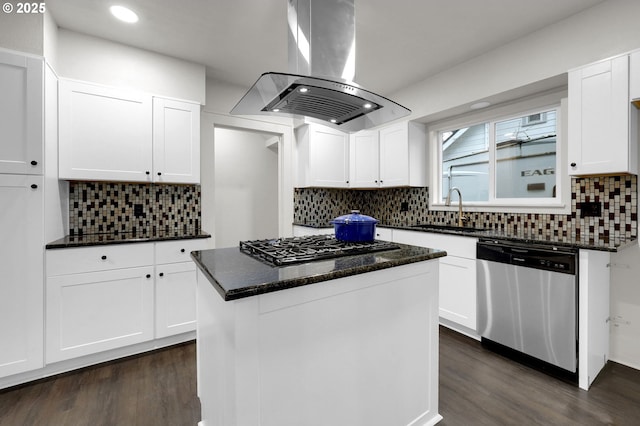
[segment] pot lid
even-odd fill
[[[378,223],[378,220],[372,217],[365,215],[360,214],[359,210],[352,210],[350,214],[340,216],[331,221],[332,224],[342,224],[359,223],[363,223],[367,224],[372,222],[373,224]]]

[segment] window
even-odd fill
[[[492,206],[524,206],[561,207],[560,193],[561,175],[556,172],[560,163],[559,152],[557,142],[559,106],[545,108],[514,116],[502,116],[495,119],[458,127],[449,126],[436,130],[440,168],[439,179],[435,200],[440,200],[439,204],[443,203],[452,188],[457,187],[461,192],[465,205]],[[457,202],[457,194],[454,190],[451,194],[452,201]]]

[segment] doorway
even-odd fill
[[[238,246],[239,241],[257,239],[274,238],[279,236],[278,205],[278,158],[279,136],[270,133],[241,129],[220,127],[216,126],[214,130],[214,212],[215,222],[213,231],[217,248]]]

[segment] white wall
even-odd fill
[[[14,11],[11,13],[0,12],[0,47],[13,50],[43,56],[43,14],[17,14],[15,11],[15,2],[10,2],[14,7]]]
[[[640,0],[608,0],[585,11],[477,57],[416,84],[393,93],[389,97],[412,110],[412,118],[416,119],[430,116],[506,92],[566,73],[569,69],[635,49],[640,47],[640,26],[637,21],[640,14]]]
[[[214,173],[215,225],[214,234],[217,247],[228,247],[237,246],[240,240],[271,238],[278,236],[278,163],[277,144],[267,147],[266,143],[273,135],[234,129],[216,128],[214,135]]]
[[[56,71],[60,77],[89,81],[106,85],[137,90],[168,97],[193,101],[204,104],[206,95],[205,66],[163,55],[59,28],[58,35],[57,64]]]

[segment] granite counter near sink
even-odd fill
[[[500,229],[459,228],[450,226],[440,226],[436,224],[412,225],[402,226],[394,225],[378,224],[379,228],[408,230],[418,232],[426,232],[482,238],[506,240],[528,244],[539,244],[549,246],[568,247],[572,248],[615,252],[638,242],[636,238],[627,239],[623,237],[594,239],[592,235],[585,237],[578,235],[554,235],[536,232],[529,230],[523,230],[513,233]],[[296,223],[292,225],[318,229],[318,230],[332,228],[332,225],[324,223]]]

